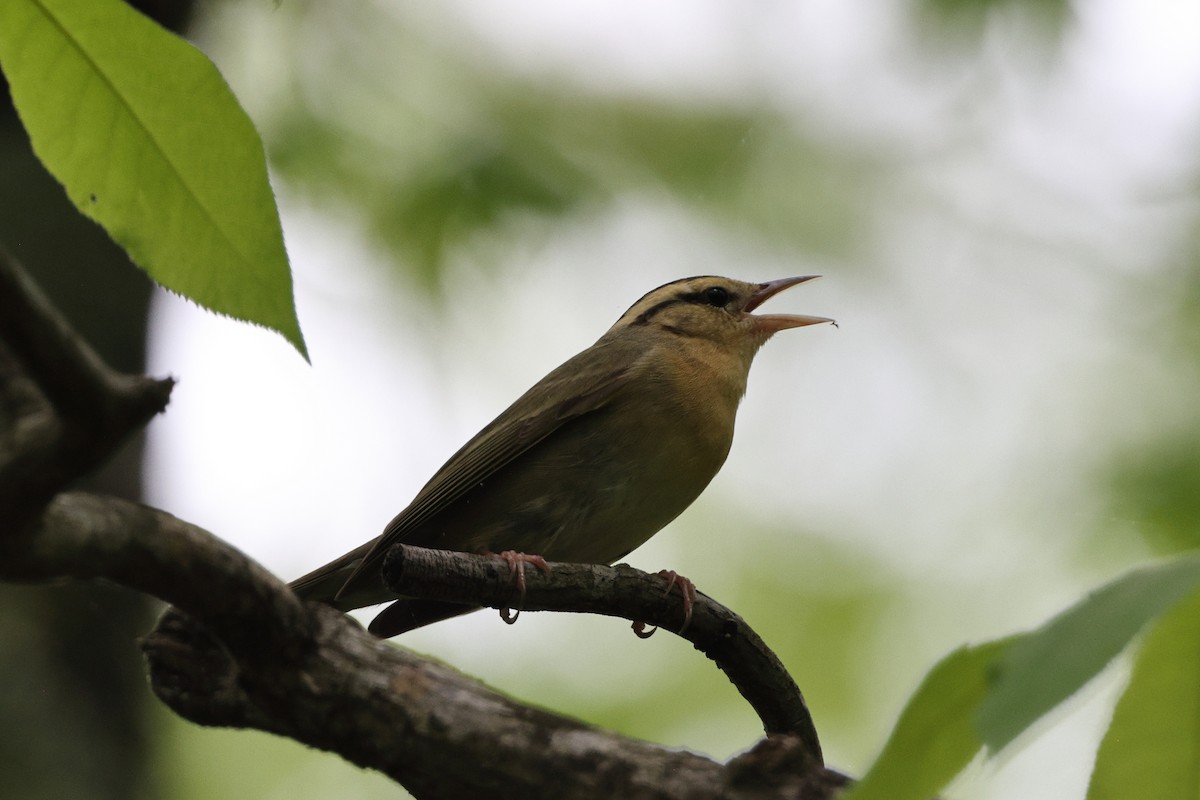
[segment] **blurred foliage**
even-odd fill
[[[1165,554],[1200,548],[1200,404],[1194,400],[1200,393],[1200,237],[1193,232],[1179,258],[1168,271],[1169,289],[1157,289],[1166,301],[1162,319],[1154,321],[1162,351],[1156,357],[1174,365],[1166,389],[1172,395],[1189,399],[1179,404],[1183,410],[1179,418],[1157,411],[1158,396],[1146,399],[1158,424],[1144,436],[1119,448],[1104,464],[1098,481],[1115,518],[1132,524],[1134,530],[1157,552]]]
[[[1175,553],[1200,548],[1200,417],[1194,425],[1150,442],[1139,442],[1112,465],[1111,494],[1113,513],[1120,520],[1135,521],[1134,529],[1159,553]]]
[[[590,189],[588,176],[535,140],[504,131],[496,138],[480,138],[467,131],[447,144],[447,152],[437,159],[406,165],[411,171],[403,181],[395,180],[363,163],[356,169],[357,158],[349,158],[343,148],[356,150],[355,156],[363,155],[359,145],[371,146],[342,131],[332,122],[292,109],[276,136],[279,144],[272,154],[277,170],[325,202],[333,198],[352,205],[387,252],[397,255],[423,286],[436,287],[441,269],[454,246],[477,232],[495,227],[513,215],[525,213],[551,217],[567,213]],[[394,155],[386,149],[377,155],[383,162],[394,161]]]
[[[755,521],[744,517],[726,520],[725,529],[742,531],[756,543],[754,552],[725,560],[727,571],[705,580],[705,588],[742,615],[774,649],[802,689],[827,747],[854,749],[847,745],[881,736],[887,727],[878,715],[878,697],[862,684],[879,664],[875,659],[864,659],[862,643],[877,641],[890,616],[906,600],[884,566],[851,545],[829,540],[791,526]],[[891,659],[896,667],[905,659],[898,655]]]
[[[1017,14],[1033,23],[1032,28],[1052,38],[1059,38],[1073,16],[1072,4],[1067,0],[917,0],[917,18],[928,29],[934,29],[940,33],[961,36],[976,40],[982,37],[989,23],[999,15]]]
[[[314,798],[352,798],[356,800],[398,800],[412,796],[381,773],[356,767],[336,755],[312,748],[290,739],[258,731],[202,727],[183,720],[161,705],[155,709],[158,725],[158,743],[161,753],[158,782],[162,788],[159,797],[175,800],[213,800],[227,798],[310,800]]]
[[[370,232],[427,286],[434,287],[450,253],[477,234],[531,216],[549,223],[582,207],[588,212],[625,190],[662,188],[728,225],[741,225],[790,245],[801,245],[819,252],[844,251],[852,245],[849,187],[860,183],[849,174],[866,168],[841,163],[789,130],[779,120],[698,110],[672,109],[646,102],[530,95],[496,107],[485,137],[472,130],[450,133],[439,159],[399,165],[410,177],[395,182],[377,170],[333,168],[332,164],[350,162],[339,149],[354,146],[352,136],[340,135],[328,120],[292,115],[275,151],[277,169],[326,201],[333,197],[355,204],[368,221]],[[379,152],[379,160],[398,162],[396,153]]]
[[[527,236],[530,219],[552,226],[574,212],[589,213],[627,192],[665,192],[714,224],[820,254],[847,252],[854,245],[854,219],[871,193],[872,156],[816,138],[762,106],[727,107],[581,90],[552,82],[496,72],[493,65],[421,38],[391,17],[332,25],[322,50],[313,52],[302,33],[283,39],[284,57],[297,76],[274,97],[262,126],[274,169],[318,206],[348,205],[366,228],[425,287],[436,288],[450,253],[483,232]],[[344,58],[345,51],[370,49],[378,42],[379,62]],[[320,19],[324,11],[311,7],[292,22],[299,27],[304,13]]]
[[[154,701],[146,689],[143,662],[134,642],[153,622],[150,599],[118,587],[80,582],[72,585],[42,586],[0,584],[0,718],[0,796],[33,800],[84,798],[91,800],[150,800],[161,793],[148,756],[156,751],[155,734],[147,710]]]

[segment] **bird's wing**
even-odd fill
[[[637,354],[616,341],[599,343],[564,363],[536,384],[455,453],[429,481],[406,508],[394,518],[342,587],[339,596],[345,595],[381,561],[390,546],[403,541],[417,528],[448,507],[474,487],[487,480],[523,453],[569,421],[604,407],[629,379]]]

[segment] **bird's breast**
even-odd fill
[[[543,509],[564,508],[556,535],[547,548],[547,557],[590,563],[608,563],[624,556],[675,518],[696,499],[724,463],[732,436],[699,423],[686,408],[651,402],[631,413],[624,413],[621,404],[576,421],[560,447],[549,447],[538,469],[545,479],[545,490],[535,503]]]

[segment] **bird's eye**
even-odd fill
[[[704,290],[703,296],[706,302],[715,307],[723,307],[728,303],[730,298],[729,293],[725,288],[718,286],[713,286]]]

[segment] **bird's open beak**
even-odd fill
[[[833,319],[818,316],[773,314],[769,315],[753,315],[755,329],[769,334],[785,329],[823,323],[837,324]],[[773,296],[792,286],[820,277],[816,275],[810,275],[779,279],[758,284],[756,289],[750,297],[743,310],[747,315]]]

